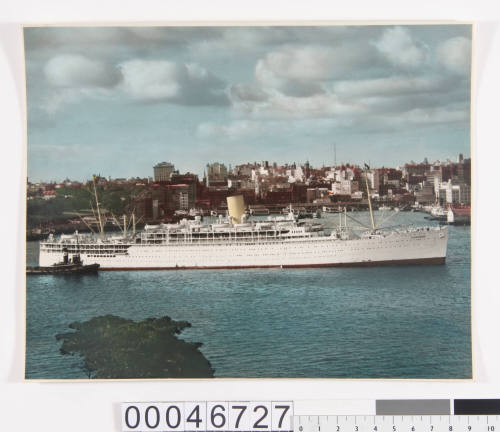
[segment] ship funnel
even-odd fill
[[[227,202],[229,214],[230,218],[233,223],[241,223],[242,217],[245,212],[245,207],[244,200],[242,195],[233,196],[227,197]]]

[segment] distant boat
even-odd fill
[[[342,211],[341,207],[340,206],[336,207],[327,206],[323,206],[322,209],[323,212],[328,213],[341,213]]]
[[[431,216],[427,216],[423,218],[426,218],[424,219],[437,221],[444,222],[447,220],[447,211],[442,207],[438,205],[435,205],[427,209]]]
[[[436,204],[436,206],[433,206],[430,211],[431,215],[437,218],[442,218],[446,216],[447,214],[444,208]]]
[[[463,206],[461,207],[455,207],[449,206],[447,213],[447,220],[446,220],[449,225],[470,225],[471,218],[470,217],[470,207]]]

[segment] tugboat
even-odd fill
[[[69,259],[68,249],[63,247],[63,261],[49,266],[27,267],[26,272],[27,275],[38,275],[61,274],[67,275],[70,274],[96,274],[100,266],[98,263],[87,265],[83,265],[83,261],[81,260],[79,252],[73,255]]]

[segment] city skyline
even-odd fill
[[[202,175],[206,162],[219,160],[234,166],[242,161],[281,160],[291,162],[307,161],[316,166],[334,162],[333,145],[337,145],[337,160],[361,165],[368,161],[375,166],[397,166],[413,160],[439,160],[459,154],[470,155],[470,77],[471,25],[385,25],[376,26],[272,27],[65,27],[25,28],[28,128],[28,177],[34,181],[66,178],[68,172],[82,181],[98,171],[114,177],[150,176],[153,164],[163,160],[171,161],[183,170]]]
[[[356,163],[349,161],[337,161],[336,165],[333,163],[329,164],[325,163],[318,165],[311,164],[310,161],[290,161],[281,163],[277,161],[265,160],[240,162],[235,164],[226,164],[225,161],[216,161],[214,160],[205,162],[204,169],[208,164],[218,163],[225,165],[228,170],[231,166],[231,172],[235,168],[241,166],[256,164],[261,167],[264,162],[268,162],[270,167],[276,162],[278,168],[282,168],[286,166],[290,167],[294,164],[302,167],[309,162],[312,169],[321,169],[331,167],[341,168],[341,166],[362,167],[366,164],[372,169],[395,168],[402,168],[406,165],[419,164],[423,164],[427,163],[431,165],[435,163],[443,164],[450,163],[457,163],[459,156],[462,155],[464,160],[472,158],[468,155],[458,154],[454,158],[450,157],[442,159],[431,160],[425,156],[423,160],[408,160],[401,164],[394,166],[386,164],[379,166],[372,165],[369,159],[364,162]],[[154,169],[156,165],[166,162],[170,163],[174,166],[175,172],[182,174],[196,174],[201,181],[205,176],[205,170],[200,174],[184,170],[180,167],[177,167],[176,163],[171,161],[156,161],[154,165],[152,163],[150,172],[146,175],[116,176],[111,176],[104,172],[95,172],[88,178],[73,178],[69,176],[65,176],[55,179],[49,179],[33,180],[28,177],[29,183],[60,183],[68,180],[85,183],[92,180],[93,176],[100,176],[104,178],[119,179],[132,179],[136,178],[143,179],[154,179]]]

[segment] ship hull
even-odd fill
[[[228,269],[234,270],[239,269],[277,268],[283,269],[290,268],[317,268],[340,267],[365,267],[388,266],[426,265],[440,265],[445,264],[445,257],[441,257],[437,258],[414,259],[404,260],[370,261],[343,263],[311,264],[281,265],[276,265],[224,266],[205,266],[161,267],[131,267],[127,268],[123,267],[111,267],[100,269],[104,271],[136,271],[183,270],[205,270]]]
[[[97,256],[91,253],[85,253],[85,244],[79,244],[82,258],[86,262],[100,264],[100,270],[160,270],[205,269],[270,268],[356,267],[365,266],[374,266],[428,264],[441,264],[445,262],[447,242],[447,228],[436,230],[396,233],[383,237],[343,240],[324,237],[292,239],[256,243],[230,242],[214,244],[186,243],[153,245],[149,244],[130,244],[125,252],[106,256]],[[56,250],[40,249],[40,265],[50,265],[61,260],[61,254]]]

